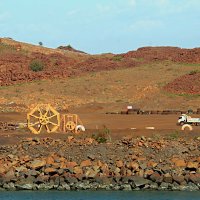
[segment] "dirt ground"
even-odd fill
[[[89,113],[80,113],[76,112],[79,116],[87,130],[101,129],[104,126],[111,130],[121,130],[138,129],[140,130],[145,129],[148,127],[154,127],[155,130],[181,130],[181,127],[176,125],[179,115],[172,114],[170,115],[162,115],[158,114],[152,115],[142,115],[132,114],[126,115],[116,114],[94,113],[95,112]],[[17,122],[26,123],[26,113],[0,113],[0,117],[1,121],[10,122]],[[194,127],[194,130],[200,130],[200,127]]]
[[[5,112],[16,111],[23,112],[32,105],[35,105],[39,103],[48,103],[55,107],[61,107],[61,109],[74,106],[78,107],[77,112],[80,112],[80,106],[87,105],[85,107],[86,112],[103,110],[99,107],[103,107],[104,112],[120,111],[125,108],[127,104],[131,104],[135,107],[145,110],[161,110],[168,109],[185,110],[192,109],[196,110],[199,106],[199,95],[179,95],[165,92],[162,87],[174,80],[179,75],[187,74],[192,70],[198,70],[200,66],[194,66],[169,63],[156,63],[151,65],[146,65],[139,67],[94,73],[88,73],[87,75],[73,78],[50,80],[44,80],[36,82],[30,82],[22,84],[4,87],[0,87],[0,110],[4,110]],[[17,110],[13,108],[13,104],[18,104],[18,109]],[[105,104],[103,105],[96,105],[98,104]]]
[[[102,133],[106,127],[109,132],[109,137],[113,140],[118,139],[129,136],[136,136],[158,137],[161,135],[167,135],[173,137],[177,137],[181,136],[186,137],[200,137],[200,127],[193,127],[193,131],[190,132],[186,131],[181,131],[181,126],[176,125],[179,115],[172,114],[170,115],[161,115],[157,114],[153,115],[138,115],[134,114],[132,115],[110,114],[106,114],[102,109],[98,110],[96,105],[95,109],[84,107],[71,109],[71,113],[75,113],[78,114],[86,129],[86,131],[78,135],[74,135],[75,137],[79,137],[83,138],[90,137],[95,134]],[[0,145],[10,144],[14,144],[24,138],[31,137],[52,137],[56,139],[64,139],[73,133],[63,133],[59,132],[50,134],[44,133],[37,135],[32,134],[29,130],[25,129],[14,131],[0,131]],[[18,123],[26,123],[26,113],[0,113],[0,121]],[[194,115],[193,117],[198,117]]]
[[[65,110],[71,113],[78,114],[83,123],[86,128],[86,132],[77,137],[85,137],[90,136],[95,133],[102,132],[106,127],[112,139],[130,135],[138,136],[145,135],[149,136],[163,134],[174,135],[181,130],[181,127],[176,125],[179,115],[109,115],[105,112],[118,112],[124,110],[129,104],[142,110],[178,110],[185,111],[192,109],[196,111],[199,107],[199,87],[195,87],[199,82],[200,48],[192,49],[183,49],[171,47],[153,47],[143,48],[123,54],[117,55],[111,54],[91,55],[58,49],[49,49],[42,47],[21,43],[8,39],[0,39],[0,101],[0,122],[26,123],[26,113],[32,108],[41,103],[46,103],[50,104],[58,110]],[[23,137],[36,136],[30,134],[29,130],[20,130],[16,131],[0,132],[0,144],[14,143]],[[29,65],[33,59],[38,59],[42,61],[45,66],[43,71],[37,73],[30,70]],[[194,127],[194,131],[186,135],[198,136],[200,132],[200,127]],[[66,134],[56,133],[49,136],[59,138],[66,137]],[[48,137],[48,134],[43,134],[38,137]],[[146,127],[155,127],[149,130]],[[182,80],[186,80],[184,85]]]

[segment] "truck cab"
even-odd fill
[[[185,115],[181,115],[178,119],[178,125],[185,125],[183,124],[187,123],[187,117]]]

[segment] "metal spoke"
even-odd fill
[[[49,121],[48,123],[54,125],[54,126],[58,126],[59,125],[53,122]]]
[[[40,123],[39,121],[33,124],[30,124],[31,128],[32,127]]]
[[[40,133],[42,129],[43,125],[41,124],[39,129],[38,132]]]
[[[56,114],[53,115],[49,117],[46,118],[50,119],[54,117],[58,115]]]
[[[46,114],[45,112],[44,117],[46,117],[49,111],[49,106],[46,110]]]
[[[39,119],[39,116],[33,115],[35,114],[31,114],[29,115],[35,118]]]
[[[48,133],[50,132],[50,130],[48,126],[49,125],[45,125],[46,128]]]

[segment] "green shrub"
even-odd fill
[[[103,137],[99,137],[95,140],[99,143],[106,143],[107,141],[107,139]]]
[[[168,139],[174,140],[178,139],[180,137],[180,133],[177,131],[172,132],[171,135],[170,133],[168,137],[170,138]]]
[[[99,131],[98,132],[93,134],[92,137],[94,139],[99,143],[106,143],[107,141],[107,139],[105,135]]]
[[[200,72],[197,70],[193,70],[189,72],[189,75],[194,75]]]
[[[66,46],[69,48],[72,49],[72,46],[70,44]]]
[[[106,143],[107,141],[111,142],[110,130],[109,130],[104,124],[103,129],[99,130],[98,131],[97,133],[92,135],[92,139],[93,138],[99,143]]]
[[[42,71],[44,67],[44,65],[41,60],[36,60],[38,59],[34,60],[30,63],[30,65],[29,66],[31,70],[35,72]]]
[[[121,56],[115,56],[111,59],[114,61],[122,61],[123,57]]]
[[[43,43],[41,42],[37,43],[41,46],[43,46]]]

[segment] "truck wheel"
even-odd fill
[[[180,125],[183,126],[184,124],[184,122],[180,122]]]

